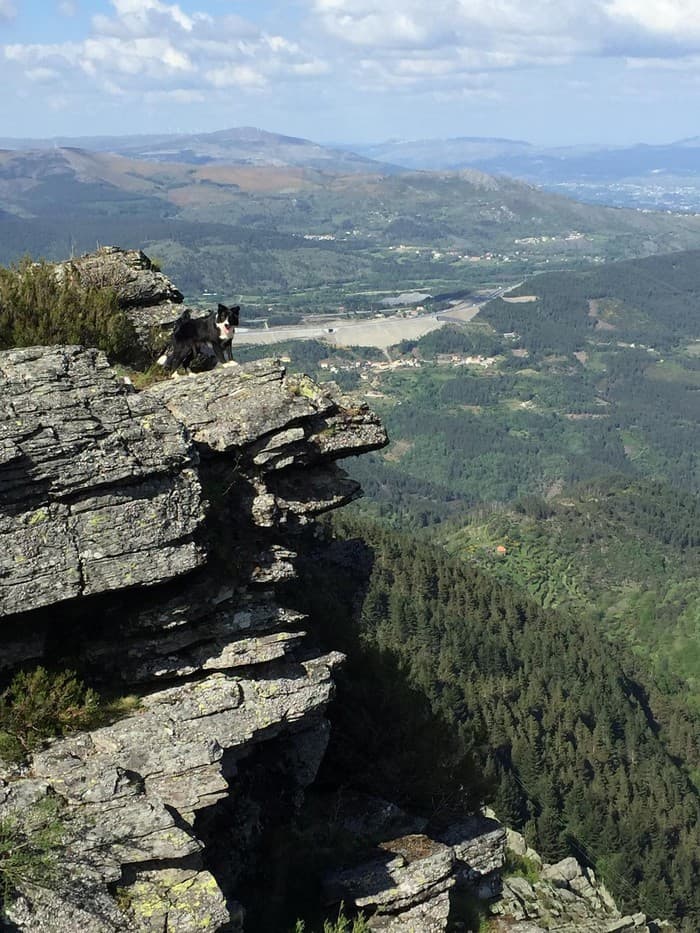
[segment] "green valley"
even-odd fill
[[[108,153],[68,148],[25,151],[0,151],[0,263],[14,262],[27,252],[36,258],[63,259],[107,243],[143,249],[157,259],[191,301],[214,295],[240,298],[250,317],[269,312],[285,315],[376,309],[383,297],[414,288],[437,294],[521,281],[524,275],[550,268],[589,267],[604,261],[700,247],[700,217],[604,208],[578,203],[505,178],[494,178],[476,171],[381,173],[373,162],[348,175],[312,167],[152,162]]]

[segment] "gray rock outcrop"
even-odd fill
[[[183,312],[183,295],[166,275],[160,272],[148,256],[140,250],[128,250],[113,246],[104,246],[91,253],[56,264],[55,268],[57,277],[62,280],[67,280],[85,289],[112,288],[120,305],[132,322],[141,341],[147,347],[151,341],[153,328],[169,327]],[[196,317],[198,309],[190,309]]]
[[[146,394],[129,393],[98,351],[67,347],[16,349],[0,354],[0,615],[5,616],[74,598],[144,584],[155,584],[196,568],[205,558],[194,539],[204,517],[200,484],[196,469],[199,454],[183,428],[160,403]]]
[[[314,653],[305,636],[306,618],[278,601],[274,585],[294,577],[297,541],[313,531],[313,517],[352,499],[360,490],[337,468],[336,459],[384,446],[387,437],[376,416],[329,388],[286,374],[278,363],[267,361],[169,381],[139,394],[118,379],[99,352],[71,347],[17,349],[0,355],[0,633],[6,680],[17,666],[45,661],[72,667],[111,690],[141,697],[128,715],[92,731],[57,739],[31,757],[26,767],[0,773],[0,817],[21,825],[35,817],[43,800],[59,801],[62,836],[56,877],[49,887],[24,884],[7,912],[16,929],[44,933],[72,930],[99,933],[240,929],[243,913],[235,901],[236,885],[265,822],[286,807],[291,812],[316,773],[327,743],[326,707],[332,692],[332,670],[343,657]],[[226,883],[212,871],[207,848],[212,826],[234,826],[236,838],[227,852]]]
[[[345,903],[368,913],[368,925],[371,930],[393,933],[444,933],[447,929],[451,906],[450,893],[455,886],[467,884],[480,892],[483,897],[490,897],[498,888],[498,882],[505,859],[505,828],[495,820],[477,815],[451,825],[447,831],[439,834],[411,834],[382,843],[372,857],[358,866],[331,874],[326,881],[324,895],[329,904]]]
[[[555,931],[559,933],[611,933],[634,930],[640,933],[659,933],[663,930],[672,933],[673,927],[669,923],[650,919],[641,913],[630,916],[622,916],[612,896],[590,868],[583,866],[573,857],[568,857],[554,864],[543,864],[538,854],[528,847],[520,834],[508,830],[506,844],[511,853],[525,857],[530,868],[529,877],[511,871],[504,875],[499,896],[490,906],[490,913],[496,918],[492,921],[494,932],[535,933],[542,931]]]
[[[477,815],[451,825],[446,831],[411,834],[380,844],[370,858],[355,866],[328,875],[324,892],[328,904],[342,904],[364,912],[369,930],[398,933],[444,933],[448,930],[476,931],[480,921],[468,919],[457,905],[467,900],[483,906],[477,912],[494,933],[659,933],[673,933],[672,924],[648,919],[643,913],[623,917],[605,886],[598,881],[593,872],[570,857],[552,865],[544,865],[539,855],[527,846],[523,837],[500,824],[486,809],[484,816]],[[513,860],[513,856],[527,859],[528,878]]]
[[[160,272],[146,254],[139,250],[127,250],[113,246],[104,246],[89,254],[60,263],[56,267],[59,278],[67,278],[84,288],[95,289],[108,288],[113,289],[122,308],[139,308],[155,306],[166,302],[182,303],[183,295],[164,274]]]

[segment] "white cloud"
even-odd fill
[[[427,82],[439,87],[453,79],[456,87],[466,72],[489,73],[522,67],[556,65],[579,58],[680,58],[700,51],[700,4],[695,0],[541,0],[537,4],[529,0],[431,0],[306,0],[317,25],[345,53],[347,65],[362,77],[374,70],[378,86],[415,85],[424,89]]]
[[[169,4],[156,0],[111,0],[116,12],[118,21],[128,27],[131,31],[139,33],[144,29],[148,30],[152,24],[155,16],[168,20],[186,32],[191,32],[195,24],[195,19],[185,14],[177,4]]]
[[[205,101],[206,97],[202,92],[193,90],[174,89],[167,91],[148,91],[144,96],[147,103],[152,104],[172,103],[181,104],[201,103]]]
[[[83,43],[80,66],[88,74],[93,76],[101,74],[113,73],[154,78],[165,77],[174,72],[188,72],[193,70],[193,66],[188,56],[177,48],[166,38],[154,37],[140,37],[125,41],[115,37],[103,37],[98,39],[88,39]]]
[[[278,17],[266,16],[267,28],[226,9],[246,10],[247,4],[216,4],[209,0],[107,0],[98,16],[73,18],[68,31],[73,41],[0,45],[0,81],[20,95],[64,107],[78,114],[112,101],[114,112],[143,103],[164,110],[191,105],[212,115],[211,120],[261,119],[264,111],[291,123],[296,111],[325,109],[330,121],[343,122],[344,107],[359,114],[375,106],[387,112],[387,101],[376,92],[391,93],[408,114],[412,97],[430,97],[435,101],[456,101],[518,95],[536,70],[575,63],[570,70],[580,75],[605,59],[604,68],[633,76],[625,87],[641,88],[643,68],[656,75],[673,68],[689,86],[693,75],[700,74],[700,4],[693,0],[475,0],[304,0],[291,4],[276,0]],[[90,5],[79,0],[53,0],[49,7],[67,17]],[[19,0],[0,0],[0,23],[17,14]],[[304,5],[308,14],[301,23],[296,12]],[[311,96],[298,92],[303,85],[314,88]],[[374,121],[383,126],[384,113]],[[527,69],[523,76],[508,73]]]
[[[42,83],[53,82],[60,76],[58,72],[53,69],[44,67],[26,69],[26,76],[32,81]]]
[[[213,16],[206,12],[184,11],[180,5],[162,0],[110,0],[113,14],[92,16],[90,33],[81,41],[47,44],[13,44],[0,47],[0,58],[22,70],[26,78],[38,84],[52,75],[54,95],[81,95],[86,92],[85,77],[89,79],[91,91],[152,101],[158,99],[184,103],[199,102],[204,94],[236,88],[243,93],[258,93],[277,82],[308,80],[326,72],[329,67],[325,60],[290,37],[262,31],[259,27],[237,15]],[[8,1],[0,0],[1,11]],[[64,4],[72,5],[73,0],[63,0]]]
[[[682,45],[700,40],[700,8],[694,0],[654,0],[648,3],[641,0],[610,0],[605,5],[605,10],[611,21],[636,28],[642,33],[658,39],[669,39]]]
[[[249,65],[229,65],[208,71],[205,76],[214,87],[221,88],[237,87],[242,88],[260,88],[265,86],[266,80],[264,76]]]

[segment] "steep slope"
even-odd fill
[[[671,672],[684,680],[686,700],[697,709],[700,675],[697,642],[700,623],[700,506],[697,498],[660,483],[617,480],[588,482],[547,500],[524,498],[512,508],[474,516],[462,529],[446,534],[448,550],[485,568],[500,579],[512,581],[525,588],[541,605],[568,609],[595,617],[601,630],[624,641],[653,663],[660,679],[665,680]]]
[[[308,583],[309,603],[339,618],[348,617],[347,595],[361,581],[363,596],[356,610],[361,630],[354,632],[348,620],[344,645],[355,668],[400,669],[415,688],[429,697],[434,713],[457,730],[496,785],[494,808],[511,825],[523,826],[527,838],[549,862],[571,853],[593,864],[624,905],[640,905],[651,914],[676,918],[688,930],[696,929],[698,917],[696,852],[700,797],[688,771],[695,758],[680,763],[676,749],[693,746],[697,723],[679,707],[663,718],[664,700],[650,681],[637,677],[638,666],[624,650],[613,650],[588,621],[573,614],[544,610],[511,585],[503,586],[477,568],[448,557],[436,545],[345,521],[341,532],[351,540],[303,568],[309,583],[332,573],[334,585],[322,592]],[[349,745],[356,725],[346,710],[350,706],[356,719],[367,709],[367,721],[384,715],[381,703],[371,705],[352,681],[341,675],[338,696],[346,701],[336,709],[324,774],[336,766],[350,782],[367,761],[353,759],[339,742]]]

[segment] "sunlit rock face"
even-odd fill
[[[343,658],[337,653],[319,656],[306,637],[306,618],[279,600],[275,586],[295,577],[295,561],[319,514],[352,500],[360,491],[334,461],[385,445],[385,431],[371,411],[304,377],[290,376],[274,361],[223,367],[137,392],[115,374],[99,351],[70,347],[16,349],[0,354],[0,668],[5,683],[19,666],[41,663],[74,669],[104,689],[139,695],[140,704],[114,723],[54,741],[31,757],[28,767],[0,774],[0,817],[25,821],[47,795],[59,801],[63,833],[57,877],[48,888],[22,887],[8,914],[17,929],[35,932],[238,930],[244,917],[231,894],[269,813],[292,812],[316,773],[327,742],[326,707],[333,691],[332,670]],[[225,880],[211,868],[207,849],[214,827],[237,840],[228,852]]]

